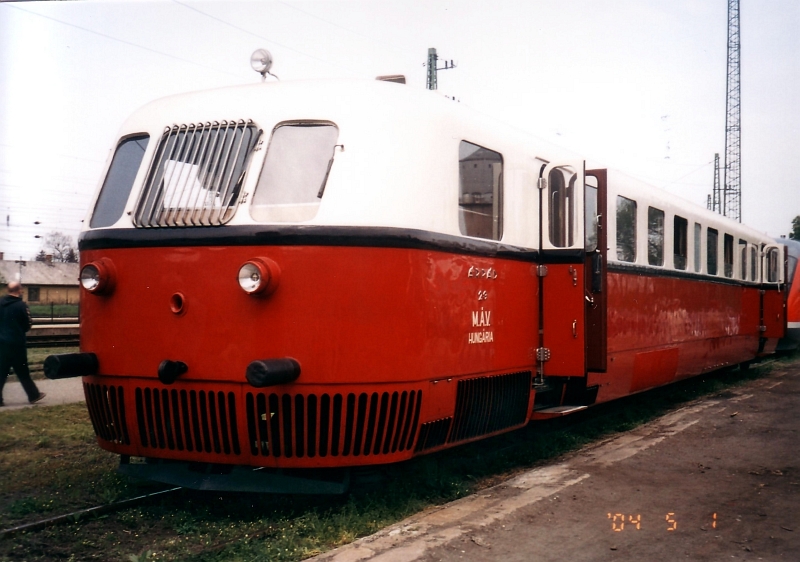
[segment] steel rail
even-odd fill
[[[95,516],[123,509],[137,505],[147,500],[177,491],[183,488],[177,487],[108,504],[80,510],[70,513],[49,518],[38,521],[20,525],[8,529],[0,530],[0,540],[6,539],[21,533],[40,530],[61,524],[68,523],[76,523],[85,519],[91,516]]]

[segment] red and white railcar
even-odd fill
[[[153,102],[135,113],[124,125],[80,242],[83,284],[81,354],[48,359],[51,376],[83,375],[88,406],[100,446],[121,455],[126,472],[195,487],[298,490],[296,484],[252,467],[280,469],[334,468],[394,462],[522,426],[530,420],[554,416],[769,353],[784,334],[784,248],[760,233],[606,169],[585,169],[585,161],[477,115],[434,93],[385,82],[333,81],[267,83],[176,96]]]
[[[787,279],[788,291],[786,309],[787,307],[787,328],[786,337],[781,340],[778,347],[779,350],[790,350],[800,348],[800,241],[782,238],[777,240],[778,242],[786,245],[788,254],[787,265]]]

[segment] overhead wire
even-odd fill
[[[276,2],[320,21],[348,32],[354,35],[364,38],[377,45],[381,45],[382,43],[373,38],[348,28],[304,10],[287,2],[280,0],[275,0]],[[382,45],[405,55],[406,55],[408,51],[385,43]]]
[[[346,67],[334,62],[328,61],[286,45],[253,32],[224,20],[178,0],[171,0],[176,4],[205,16],[222,24],[252,36],[263,40],[283,48],[326,64],[353,71],[354,69]]]
[[[130,41],[122,39],[75,24],[74,24],[49,16],[8,3],[3,3],[3,5],[20,11],[46,19],[96,35],[153,53],[196,66],[231,76],[238,76],[232,73],[181,57],[167,53]]]

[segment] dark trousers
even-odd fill
[[[28,397],[29,401],[34,400],[39,397],[40,392],[35,384],[31,379],[27,361],[27,351],[25,345],[11,345],[0,342],[0,404],[2,401],[2,391],[11,367],[13,368]]]

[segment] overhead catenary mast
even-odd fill
[[[427,73],[426,88],[429,90],[436,90],[438,87],[437,71],[451,69],[456,67],[456,64],[451,59],[448,66],[448,60],[444,60],[444,67],[440,68],[437,68],[438,60],[437,52],[435,48],[429,48],[426,66],[427,66]]]
[[[707,208],[737,221],[741,222],[741,144],[740,61],[739,4],[739,0],[728,0],[727,68],[726,79],[726,132],[724,165],[720,169],[719,154],[715,154],[714,173],[714,183],[712,193],[707,199]],[[722,181],[720,181],[720,170],[722,170]]]
[[[721,213],[728,217],[741,222],[741,113],[740,80],[740,37],[739,0],[728,0],[727,79],[726,118],[726,131],[724,177],[724,185],[722,192]]]

